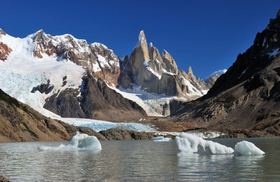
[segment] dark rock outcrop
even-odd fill
[[[74,89],[67,89],[59,93],[52,96],[46,100],[45,108],[51,111],[64,117],[75,117],[90,118],[108,120],[113,121],[134,120],[138,120],[141,118],[146,117],[146,114],[144,110],[134,102],[124,98],[118,93],[112,89],[108,87],[106,83],[100,79],[95,79],[89,72],[83,79],[83,83],[80,89],[82,95],[78,97],[79,91]]]
[[[138,132],[130,130],[125,130],[117,128],[112,128],[114,129],[109,129],[104,131],[100,131],[100,132],[106,139],[111,140],[145,140],[152,139],[154,135],[154,133],[144,132]]]
[[[46,84],[42,84],[32,88],[31,92],[34,93],[37,91],[39,91],[41,93],[48,94],[53,90],[54,86],[50,84],[50,80],[48,80]]]
[[[86,118],[86,115],[81,107],[80,103],[81,101],[81,97],[79,97],[80,92],[78,91],[80,90],[76,89],[69,88],[53,95],[46,99],[46,104],[45,102],[44,108],[59,115],[63,117],[71,117],[82,118]]]
[[[11,51],[12,51],[11,48],[10,48],[5,44],[1,42],[0,43],[0,60],[2,60],[2,61],[6,60]]]

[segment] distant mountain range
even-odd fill
[[[0,91],[0,115],[1,125],[0,140],[6,140],[5,136],[11,136],[16,140],[24,139],[53,138],[58,139],[69,138],[70,134],[80,129],[66,125],[53,119],[78,118],[100,119],[117,122],[136,121],[161,125],[167,130],[174,128],[178,131],[183,131],[189,129],[202,129],[220,131],[231,134],[240,134],[250,136],[280,135],[280,16],[279,12],[276,17],[272,19],[264,30],[256,35],[253,45],[243,53],[238,55],[236,60],[228,70],[220,70],[212,74],[205,80],[199,79],[193,72],[191,67],[186,71],[180,70],[171,54],[165,50],[161,53],[152,43],[148,44],[144,31],[140,31],[137,45],[129,55],[122,59],[106,46],[100,43],[89,44],[68,34],[57,36],[47,34],[41,30],[24,38],[15,38],[0,29],[0,89],[5,92]],[[10,135],[14,133],[21,133],[18,135]],[[44,131],[50,134],[45,136]],[[56,126],[51,127],[50,122]],[[27,136],[24,131],[29,131]],[[83,121],[89,124],[91,121]],[[60,131],[59,135],[54,131]],[[33,126],[32,122],[38,124]]]
[[[100,119],[114,121],[132,121],[142,119],[148,116],[170,116],[170,100],[177,100],[190,101],[205,95],[217,79],[225,70],[216,72],[207,79],[202,80],[195,76],[191,68],[186,72],[182,70],[178,69],[176,62],[173,58],[170,53],[165,50],[161,53],[151,42],[148,46],[144,31],[140,31],[138,43],[131,53],[122,60],[113,51],[103,44],[99,43],[94,43],[90,44],[83,40],[78,39],[69,34],[54,36],[48,34],[41,30],[24,38],[16,38],[9,35],[1,29],[0,34],[0,70],[1,74],[0,83],[0,88],[9,95],[30,106],[44,115],[53,118],[57,116],[67,117]]]

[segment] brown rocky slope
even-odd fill
[[[239,55],[235,63],[229,68],[227,72],[218,79],[207,95],[195,101],[188,103],[184,103],[176,102],[172,103],[172,112],[174,120],[192,123],[197,127],[226,131],[242,132],[249,136],[276,135],[280,135],[280,50],[280,12],[274,20],[273,18],[263,32],[257,34],[253,45],[245,52]]]
[[[95,135],[98,137],[102,137],[102,136],[87,128],[80,128],[69,125],[59,121],[47,118],[43,116],[28,106],[21,103],[6,94],[0,89],[0,142],[17,141],[54,141],[69,140],[77,131],[89,134],[90,135]]]

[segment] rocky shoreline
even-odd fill
[[[247,130],[226,130],[222,131],[208,130],[204,128],[200,128],[190,129],[182,131],[170,132],[159,131],[151,132],[143,132],[123,129],[121,128],[113,128],[97,132],[89,128],[83,127],[76,127],[72,126],[70,127],[66,127],[67,132],[69,133],[69,137],[62,140],[68,140],[78,132],[88,134],[88,135],[97,137],[100,141],[123,140],[151,140],[155,137],[160,136],[175,139],[178,133],[185,132],[191,133],[199,136],[203,138],[240,138],[266,137],[279,136],[277,135],[271,135],[271,134],[259,131]],[[18,142],[27,142],[30,140],[19,140]],[[39,139],[31,141],[49,141],[47,140],[42,140]],[[10,141],[4,142],[15,142],[14,140]],[[51,141],[58,141],[56,140],[48,140]]]

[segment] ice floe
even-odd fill
[[[62,144],[58,146],[43,146],[39,147],[39,150],[46,151],[44,150],[63,151],[70,151],[83,150],[87,150],[95,152],[98,152],[102,150],[102,147],[100,141],[94,136],[90,136],[86,134],[77,133],[76,135],[72,137],[72,138],[67,145]]]
[[[176,137],[176,140],[178,148],[181,152],[188,153],[210,154],[233,154],[234,152],[234,150],[230,147],[225,146],[216,142],[205,140],[199,137],[192,134],[183,133]]]
[[[156,142],[168,142],[172,139],[171,138],[162,136],[155,136],[157,137],[153,137],[153,141]]]
[[[245,155],[243,156],[252,155],[261,155],[265,154],[262,150],[257,147],[252,143],[247,141],[243,141],[239,142],[236,144],[234,149],[230,147],[228,147],[219,143],[208,140],[204,140],[204,139],[193,134],[186,133],[182,133],[176,137],[176,140],[178,148],[181,153],[188,154],[195,154],[193,153],[200,154],[224,154]]]
[[[247,141],[240,141],[242,142],[238,142],[235,146],[235,154],[238,155],[263,155],[266,153],[264,152],[252,143]]]

